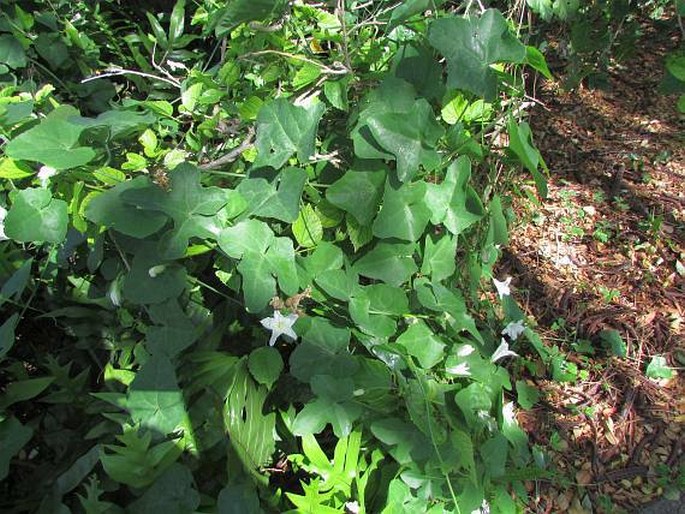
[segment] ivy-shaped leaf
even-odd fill
[[[162,212],[171,218],[174,223],[173,229],[166,233],[160,243],[163,258],[172,259],[184,257],[190,238],[215,239],[223,228],[219,222],[219,217],[215,215],[228,203],[236,203],[244,208],[246,203],[239,193],[217,187],[203,187],[200,182],[200,171],[192,164],[181,164],[169,173],[170,181],[170,190],[166,191],[160,187],[152,186],[146,189],[134,189],[122,193],[123,200],[142,209]],[[234,209],[239,212],[244,209]]]
[[[317,102],[307,108],[295,105],[283,98],[279,98],[270,103],[266,104],[260,109],[257,119],[257,130],[256,147],[258,151],[257,158],[254,163],[255,167],[269,166],[275,169],[280,169],[295,152],[300,162],[307,163],[309,158],[314,154],[316,133],[319,122],[325,110],[324,103]]]
[[[8,237],[16,241],[25,242],[40,242],[61,243],[65,238],[67,233],[68,217],[68,204],[62,200],[54,199],[49,189],[37,188],[26,188],[18,192],[5,220],[5,232]]]
[[[301,210],[297,219],[292,226],[293,235],[300,245],[306,247],[312,247],[317,245],[323,238],[323,227],[321,221],[315,211],[310,204],[306,204]]]
[[[148,309],[151,318],[155,325],[148,328],[146,332],[146,346],[152,355],[161,354],[173,358],[192,344],[198,337],[197,331],[190,318],[188,318],[179,305],[175,298],[160,304],[152,305]]]
[[[95,157],[96,153],[92,148],[79,145],[79,138],[85,127],[68,119],[79,116],[78,110],[70,106],[61,106],[52,111],[40,124],[24,132],[9,142],[4,149],[5,155],[14,159],[20,159],[40,162],[58,170],[71,169],[88,163]]]
[[[418,269],[413,259],[413,255],[415,248],[415,244],[382,243],[378,243],[375,247],[354,263],[354,270],[361,275],[371,278],[382,280],[390,285],[398,286],[406,282]]]
[[[326,199],[332,204],[345,211],[356,219],[359,225],[369,225],[377,213],[382,195],[387,173],[387,167],[379,161],[364,160],[355,162],[352,167],[345,172],[341,178],[332,184],[326,191]]]
[[[478,195],[468,183],[471,176],[471,163],[467,156],[461,156],[447,168],[445,179],[439,184],[427,184],[426,202],[431,212],[431,221],[434,225],[443,224],[453,235],[458,235],[485,216],[485,211]]]
[[[169,299],[178,297],[186,287],[186,269],[182,266],[164,261],[158,254],[156,242],[140,242],[140,243],[132,261],[130,270],[123,280],[122,291],[125,298],[135,304],[152,304],[161,303]]]
[[[509,149],[514,153],[533,176],[538,192],[543,198],[547,198],[547,182],[544,176],[538,169],[539,165],[546,171],[547,167],[539,151],[533,144],[531,129],[527,122],[516,123],[514,119],[510,118],[507,125],[509,136]]]
[[[252,178],[243,180],[236,189],[246,201],[247,207],[240,217],[244,218],[250,215],[277,219],[292,224],[298,217],[300,199],[307,177],[306,171],[298,168],[287,167],[280,172],[273,184],[262,178]]]
[[[386,185],[381,209],[373,224],[373,234],[380,238],[395,238],[410,241],[416,241],[421,237],[431,216],[431,211],[425,202],[426,192],[426,183],[422,181],[410,184],[405,184],[397,188],[388,180]]]
[[[451,88],[467,90],[488,100],[494,99],[497,92],[497,75],[489,66],[498,62],[508,62],[519,63],[524,61],[526,57],[525,47],[509,30],[506,20],[499,10],[489,8],[479,17],[468,16],[443,18],[433,21],[430,26],[428,38],[431,45],[447,58],[448,68],[447,86]]]

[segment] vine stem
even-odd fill
[[[161,76],[139,71],[115,67],[110,67],[103,72],[81,80],[81,84],[100,79],[114,76],[133,75],[161,81],[171,85],[181,90],[181,83],[175,79]]]
[[[249,127],[247,135],[241,144],[226,154],[219,158],[199,166],[200,169],[205,170],[213,170],[233,162],[248,148],[252,146],[255,134],[255,131],[253,127]]]

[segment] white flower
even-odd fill
[[[9,240],[5,233],[4,226],[4,220],[7,214],[7,210],[1,206],[0,207],[0,241],[7,240]]]
[[[514,408],[514,402],[508,402],[503,406],[502,411],[504,425],[514,425],[516,424]]]
[[[467,344],[463,346],[457,351],[457,355],[461,357],[465,357],[471,354],[475,351],[475,349],[472,345],[468,344]]]
[[[152,278],[155,278],[162,273],[163,273],[166,268],[166,265],[162,264],[151,267],[148,271],[148,275]]]
[[[502,331],[502,335],[508,335],[512,341],[516,341],[519,336],[525,331],[524,320],[513,321],[508,323],[506,327]]]
[[[446,372],[454,375],[463,376],[470,376],[471,374],[468,363],[462,363],[455,366],[452,366],[446,369]]]
[[[510,350],[509,351],[509,346],[506,340],[503,337],[499,346],[492,355],[490,360],[494,363],[503,358],[511,356],[518,356],[518,354]]]
[[[500,281],[494,278],[492,279],[495,286],[500,299],[511,294],[510,287],[509,288],[512,278],[513,277],[507,277],[504,281]]]
[[[115,307],[120,307],[122,303],[122,300],[120,286],[120,282],[117,280],[111,282],[107,294],[110,300]]]
[[[490,507],[488,502],[484,499],[481,507],[477,509],[472,511],[471,514],[490,514]]]
[[[183,63],[175,61],[169,59],[169,60],[166,61],[166,63],[172,71],[185,70],[187,70],[187,68]]]
[[[287,316],[283,316],[280,311],[276,310],[272,318],[263,318],[260,322],[263,326],[272,332],[269,342],[270,347],[274,345],[279,336],[283,335],[292,340],[296,340],[298,336],[294,331],[292,327],[298,318],[298,314],[292,313]]]
[[[478,410],[477,413],[477,417],[486,425],[487,429],[491,432],[497,428],[497,424],[495,419],[490,415],[489,411],[485,410]]]
[[[51,177],[57,174],[57,170],[51,167],[47,166],[42,166],[38,172],[37,177],[41,183],[41,187],[47,187]]]
[[[358,502],[356,501],[349,501],[345,503],[344,507],[347,514],[359,514],[360,510],[360,506]]]

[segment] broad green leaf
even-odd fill
[[[488,231],[488,242],[497,245],[507,245],[509,240],[507,224],[502,208],[501,199],[498,195],[495,195],[490,202],[489,206],[490,216]]]
[[[236,370],[234,382],[224,404],[224,423],[230,439],[230,443],[240,458],[246,468],[256,480],[263,483],[266,479],[258,470],[262,467],[267,465],[275,449],[274,435],[276,420],[275,413],[264,414],[263,410],[268,390],[255,384],[248,371],[244,361]]]
[[[131,384],[126,402],[126,406],[134,422],[138,423],[142,426],[163,435],[170,434],[180,428],[189,428],[189,420],[185,408],[183,394],[178,385],[173,365],[167,356],[161,355],[152,355],[142,367]]]
[[[347,232],[353,247],[355,253],[359,251],[360,249],[373,240],[373,231],[371,226],[361,225],[357,222],[355,218],[348,214],[346,217],[346,224]]]
[[[431,222],[436,225],[443,224],[453,235],[458,235],[483,217],[485,212],[479,196],[469,184],[471,173],[471,163],[467,156],[461,156],[448,167],[445,178],[441,184],[427,184],[426,202],[431,212]]]
[[[31,176],[34,172],[30,167],[21,161],[15,161],[14,159],[6,158],[0,159],[0,178],[13,180],[17,180]]]
[[[18,453],[31,438],[33,434],[33,428],[21,424],[15,417],[11,416],[0,421],[0,481],[2,481],[9,475],[10,462],[13,457]]]
[[[625,358],[627,354],[627,346],[625,342],[617,330],[612,329],[610,330],[602,330],[599,334],[600,339],[610,347],[613,355],[621,358]]]
[[[269,347],[262,347],[254,350],[250,353],[248,360],[248,368],[253,378],[260,384],[266,386],[269,390],[276,381],[280,375],[284,367],[283,360],[279,352],[275,348]]]
[[[430,453],[430,441],[413,425],[397,418],[386,418],[373,421],[371,425],[371,431],[376,438],[386,445],[392,447],[390,453],[395,460],[401,464],[409,464],[417,460],[425,459]]]
[[[285,237],[279,237],[274,239],[265,256],[269,264],[269,268],[272,274],[277,278],[279,287],[283,293],[289,296],[296,294],[299,288],[297,269],[295,265],[295,253],[292,240]]]
[[[297,71],[292,81],[292,85],[295,90],[297,90],[317,80],[321,74],[321,67],[317,65],[307,62],[305,62]]]
[[[426,44],[418,45],[414,41],[404,45],[398,50],[394,60],[394,75],[398,78],[408,82],[413,85],[419,95],[430,100],[442,98],[444,91],[443,69],[435,57],[434,50]],[[396,8],[393,13],[400,9]]]
[[[300,162],[307,163],[310,157],[314,154],[316,133],[319,122],[325,110],[324,103],[316,103],[307,108],[294,105],[288,100],[280,98],[264,105],[260,110],[257,119],[257,136],[255,145],[258,151],[257,158],[254,163],[255,167],[269,166],[275,169],[280,169],[295,152]]]
[[[402,289],[385,284],[376,284],[363,287],[358,287],[350,298],[349,311],[353,321],[366,333],[377,337],[386,338],[391,336],[395,333],[397,324],[394,318],[409,313],[409,308],[407,296]]]
[[[396,343],[405,347],[408,353],[417,359],[421,367],[425,369],[430,369],[443,359],[445,345],[430,329],[424,322],[419,320],[413,324],[404,332],[398,338]]]
[[[86,207],[85,216],[91,221],[99,225],[114,229],[123,234],[138,238],[144,238],[153,234],[163,227],[168,218],[160,212],[137,209],[130,204],[125,202],[123,196],[125,192],[138,189],[148,191],[152,185],[147,177],[139,176],[129,181],[120,183],[112,188],[92,198]]]
[[[357,283],[357,277],[352,272],[339,269],[335,270],[327,270],[315,277],[316,284],[327,294],[334,298],[345,301],[348,301]]]
[[[534,69],[541,73],[543,76],[549,80],[552,80],[553,78],[551,71],[550,71],[544,56],[536,47],[532,46],[526,46],[526,63]]]
[[[28,258],[12,275],[2,286],[0,290],[0,306],[2,306],[6,300],[13,298],[18,299],[23,292],[27,284],[31,274],[31,269],[33,262],[33,258]]]
[[[349,83],[349,80],[342,79],[333,81],[329,80],[326,81],[323,86],[324,95],[333,107],[342,111],[347,111],[349,108],[349,104],[347,96],[347,92]]]
[[[328,320],[314,316],[309,327],[302,337],[302,343],[298,344],[290,356],[289,362],[291,375],[303,382],[309,382],[315,374],[324,374],[333,376],[346,377],[351,375],[359,368],[356,358],[351,355],[348,350],[351,335],[349,328],[341,328],[333,326]]]
[[[32,117],[34,105],[34,100],[24,100],[26,101],[14,102],[7,104],[0,104],[0,125],[8,129],[21,122],[27,121]]]
[[[428,41],[447,59],[448,69],[447,86],[454,89],[462,89],[483,97],[488,101],[495,98],[497,91],[497,75],[489,66],[498,62],[523,62],[526,56],[525,46],[510,32],[506,20],[499,10],[489,8],[479,17],[472,16],[441,18],[430,23]]]
[[[72,463],[70,467],[57,478],[52,486],[52,490],[56,496],[60,498],[66,494],[74,490],[92,471],[94,467],[98,464],[101,448],[99,444],[96,444]]]
[[[418,269],[413,259],[413,255],[415,250],[415,244],[379,243],[377,245],[354,263],[354,270],[361,275],[370,278],[381,280],[391,285],[398,286],[406,282]]]
[[[148,488],[142,496],[128,507],[129,512],[139,512],[149,514],[194,514],[200,503],[200,496],[194,485],[193,475],[187,467],[175,462]]]
[[[14,313],[7,319],[3,323],[0,327],[0,361],[2,361],[6,355],[13,346],[15,341],[15,330],[19,320],[19,313]]]
[[[22,68],[27,65],[27,58],[22,44],[11,34],[4,34],[0,36],[0,63],[3,63],[13,69]]]
[[[396,189],[389,180],[386,185],[381,209],[373,224],[373,232],[375,236],[382,238],[395,238],[410,241],[416,241],[421,237],[431,216],[431,212],[426,202],[426,183],[422,181],[410,184],[405,184]]]
[[[470,427],[474,427],[481,423],[477,413],[481,411],[489,412],[492,406],[492,389],[487,385],[477,382],[475,382],[458,392],[455,396],[455,402],[464,415]]]
[[[524,409],[529,410],[537,403],[540,397],[540,393],[536,387],[530,385],[526,382],[522,380],[517,380],[516,385],[517,397],[519,405]]]
[[[148,306],[148,312],[155,325],[148,328],[146,332],[146,347],[152,355],[164,354],[171,359],[190,346],[199,337],[196,328],[180,307],[176,299],[172,299],[162,303]]]
[[[276,281],[273,276],[271,266],[269,262],[264,254],[247,251],[244,255],[237,268],[243,278],[242,282],[242,286],[245,302],[245,308],[250,312],[259,312],[265,308],[276,292]]]
[[[540,165],[545,171],[547,167],[539,151],[533,144],[530,126],[525,122],[521,122],[518,126],[513,118],[510,118],[507,125],[509,136],[509,148],[519,159],[523,164],[533,175],[538,192],[543,198],[547,198],[547,182],[545,176],[537,169]]]
[[[245,482],[247,483],[228,485],[222,489],[218,496],[217,505],[218,514],[263,514],[256,488],[254,484]]]
[[[297,219],[292,226],[293,234],[299,245],[306,247],[311,247],[315,246],[322,240],[323,234],[323,229],[321,221],[315,211],[310,204],[306,204],[301,210]]]
[[[122,109],[110,109],[98,115],[96,118],[75,117],[70,119],[71,122],[84,128],[89,128],[104,127],[108,129],[110,138],[115,139],[123,139],[124,137],[136,135],[157,121],[158,117],[149,112],[139,112],[134,110]]]
[[[485,466],[486,472],[493,478],[504,476],[508,452],[508,443],[505,437],[501,434],[497,434],[481,444],[479,450]]]
[[[303,436],[307,434],[318,434],[330,423],[334,433],[338,437],[345,437],[351,433],[353,423],[361,415],[362,410],[361,406],[348,401],[340,403],[334,402],[327,398],[318,398],[315,400],[305,405],[303,409],[298,413],[295,419],[292,430],[295,435]]]
[[[345,172],[342,177],[331,185],[326,191],[326,198],[329,202],[343,210],[355,218],[360,225],[369,225],[377,213],[387,175],[387,167],[380,161],[363,160],[355,162],[352,167]]]
[[[215,34],[217,38],[221,38],[228,32],[241,23],[265,20],[281,13],[287,4],[284,0],[233,0],[213,15],[214,17]]]
[[[167,263],[161,259],[157,250],[157,245],[153,243],[141,243],[131,263],[131,269],[124,278],[122,286],[122,291],[125,298],[135,304],[152,304],[161,303],[169,299],[178,297],[186,287],[186,268],[174,263]],[[155,267],[155,273],[150,272]],[[157,268],[164,265],[163,269]]]
[[[41,242],[60,243],[66,238],[68,219],[68,204],[62,200],[54,199],[48,189],[36,188],[27,188],[19,191],[15,197],[14,202],[5,219],[5,233],[11,239],[22,242]]]
[[[554,12],[552,8],[554,0],[527,0],[527,3],[535,13],[539,14],[542,19],[546,21],[550,21]]]
[[[565,20],[571,17],[578,11],[579,7],[579,0],[554,0],[553,9],[554,13],[562,20]]]
[[[249,219],[238,223],[233,226],[223,229],[218,238],[218,243],[221,249],[233,258],[241,258],[246,251],[257,253],[265,253],[267,249],[271,244],[274,239],[274,234],[270,227],[265,223],[259,220]]]
[[[313,252],[301,261],[304,268],[312,280],[324,271],[343,268],[343,253],[341,249],[333,244],[328,242],[322,241],[314,250]]]
[[[173,219],[174,225],[173,229],[166,233],[160,244],[163,258],[172,259],[183,257],[191,238],[215,239],[223,227],[216,215],[225,205],[235,202],[244,205],[244,201],[238,192],[214,187],[203,187],[200,182],[200,170],[191,164],[184,164],[177,167],[169,173],[170,181],[170,191],[154,186],[144,189],[132,189],[122,193],[122,200],[142,209],[162,212]]]
[[[672,368],[668,366],[666,359],[660,355],[653,356],[646,369],[646,375],[648,378],[659,379],[669,379],[674,376],[674,372]]]
[[[425,243],[423,261],[421,269],[421,274],[430,276],[433,282],[438,282],[452,276],[456,270],[456,260],[457,238],[445,234],[434,243],[430,236],[426,236]]]
[[[415,15],[420,14],[428,10],[437,9],[443,4],[445,0],[406,0],[393,9],[388,29],[389,31]]]
[[[299,168],[287,167],[280,172],[273,184],[262,178],[243,179],[236,189],[246,201],[246,208],[242,214],[242,218],[252,215],[277,219],[289,223],[293,222],[298,218],[300,200],[307,177],[307,172]]]
[[[401,112],[386,112],[367,118],[367,125],[375,143],[394,157],[397,163],[397,176],[401,182],[406,182],[412,179],[418,171],[420,165],[430,171],[439,165],[440,157],[434,149],[438,140],[443,134],[443,128],[436,122],[432,107],[425,99],[417,99],[409,111]]]
[[[32,399],[42,393],[56,378],[48,375],[47,377],[35,378],[11,382],[5,387],[0,399],[0,410],[3,410],[15,403]]]
[[[36,126],[24,132],[9,142],[4,149],[5,155],[11,158],[32,161],[37,161],[58,170],[71,169],[88,163],[97,155],[92,148],[79,145],[79,138],[85,127],[71,121],[70,118],[79,118],[79,113],[75,108],[68,106],[60,106],[53,111]]]

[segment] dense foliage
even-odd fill
[[[521,21],[529,7],[543,19],[568,18],[581,7],[573,2],[534,2],[487,10],[477,2],[382,1],[317,3],[251,0],[157,3],[0,0],[0,128],[4,155],[1,159],[0,325],[0,508],[5,512],[450,512],[515,512],[528,501],[523,480],[546,475],[544,453],[530,447],[514,416],[517,406],[530,407],[536,394],[524,381],[513,384],[505,365],[524,366],[515,352],[536,351],[560,381],[569,363],[542,345],[510,293],[508,280],[492,271],[508,238],[510,178],[525,169],[523,194],[544,196],[546,167],[523,117],[530,102],[525,89],[533,74],[550,75],[541,50],[523,42]],[[680,80],[681,57],[673,56],[668,69]]]

